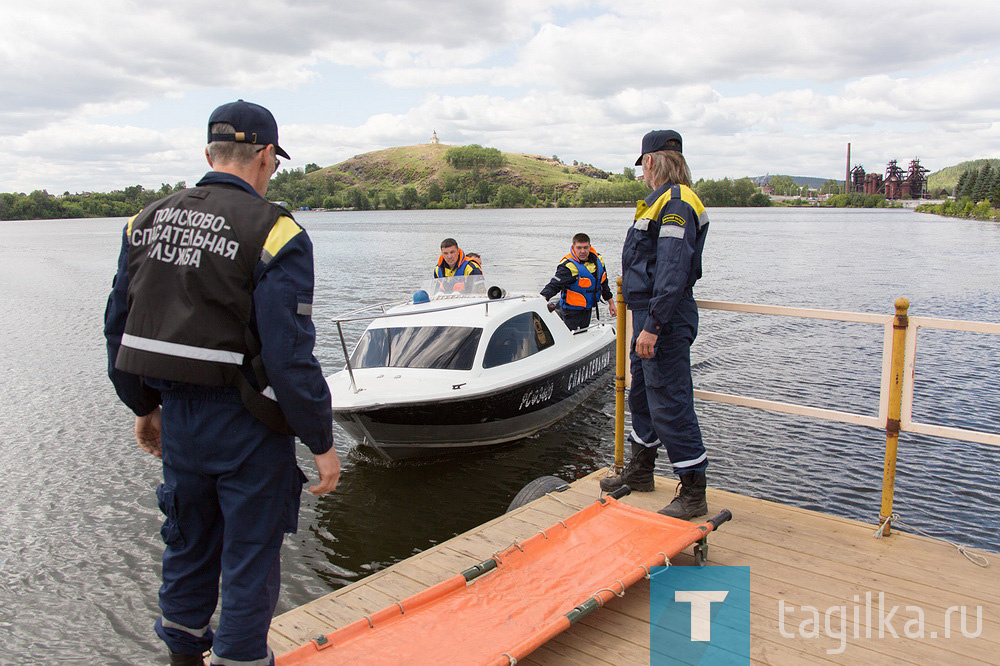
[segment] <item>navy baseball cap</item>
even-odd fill
[[[270,111],[262,106],[240,100],[220,106],[212,112],[208,122],[208,142],[219,141],[229,141],[242,142],[258,145],[274,144],[277,154],[287,159],[292,159],[278,144],[278,131],[276,122]],[[213,134],[210,127],[216,123],[227,123],[233,126],[236,134]]]
[[[636,166],[640,166],[642,161],[642,156],[648,153],[656,152],[664,150],[673,150],[678,152],[682,152],[682,139],[680,134],[673,130],[656,130],[648,132],[643,138],[642,143],[641,154],[635,163]],[[679,145],[667,145],[669,141],[676,141]]]

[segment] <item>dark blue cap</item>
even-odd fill
[[[278,131],[276,122],[270,111],[262,106],[241,100],[219,106],[211,115],[209,121],[208,142],[219,141],[229,141],[242,142],[258,145],[274,144],[277,154],[287,159],[291,158],[278,144]],[[236,134],[213,134],[210,127],[215,123],[227,123],[233,126]]]
[[[649,132],[643,137],[641,154],[635,163],[636,166],[640,166],[642,161],[642,156],[648,153],[656,152],[664,150],[673,150],[678,152],[682,152],[682,139],[680,134],[673,130],[655,130]],[[676,141],[678,145],[667,145],[669,141]]]
[[[424,290],[420,289],[413,293],[413,304],[429,303],[430,299],[428,293]]]

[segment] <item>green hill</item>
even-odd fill
[[[993,168],[1000,166],[1000,159],[977,159],[959,163],[959,164],[944,168],[928,175],[928,189],[932,194],[936,194],[940,190],[945,190],[949,196],[953,193],[955,187],[961,174],[967,170],[972,169],[979,170],[985,163],[990,162]]]
[[[474,188],[484,180],[497,187],[504,185],[527,188],[535,196],[571,194],[585,184],[608,179],[610,174],[588,165],[567,165],[552,158],[528,154],[501,152],[504,162],[503,166],[459,168],[452,166],[446,158],[448,151],[459,147],[443,144],[421,144],[385,149],[355,156],[335,165],[310,172],[307,177],[311,179],[327,179],[349,187],[356,186],[383,191],[412,186],[420,193],[428,192],[434,184],[451,192],[459,187]]]
[[[290,207],[367,210],[378,209],[451,208],[488,205],[493,207],[602,205],[635,201],[635,190],[645,188],[628,174],[613,175],[586,164],[567,165],[555,157],[505,152],[476,145],[452,146],[441,144],[419,144],[364,153],[324,168],[311,163],[302,170],[282,171],[272,179],[268,192],[269,199],[286,202]]]

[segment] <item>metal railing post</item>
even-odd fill
[[[350,363],[350,356],[347,349],[343,333],[341,321],[336,322],[339,337],[344,355],[346,360],[346,367],[348,371],[351,383],[351,387],[354,393],[359,393]]]
[[[890,534],[893,505],[897,452],[900,424],[904,374],[905,342],[908,325],[908,314],[909,300],[900,297],[895,302],[891,356],[891,381],[889,385],[888,408],[885,426],[886,434],[886,447],[880,516],[880,523],[883,527],[882,534],[886,536]]]
[[[628,336],[626,332],[626,308],[622,288],[622,277],[616,279],[617,286],[615,300],[617,309],[616,324],[616,365],[615,388],[615,450],[614,473],[620,474],[624,465],[624,424],[626,351],[628,347]]]

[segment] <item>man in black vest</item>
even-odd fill
[[[212,663],[263,666],[274,662],[266,640],[280,585],[279,560],[283,534],[296,531],[301,485],[307,480],[295,463],[295,435],[312,451],[320,479],[309,491],[319,496],[335,489],[341,468],[332,440],[332,416],[329,390],[313,351],[315,332],[311,318],[314,280],[311,241],[288,213],[262,198],[284,152],[278,145],[277,125],[268,109],[240,100],[217,108],[209,120],[206,156],[212,169],[195,186],[155,202],[128,221],[105,319],[110,377],[121,400],[136,414],[135,433],[139,447],[162,460],[164,481],[156,493],[165,518],[161,531],[165,544],[156,633],[167,643],[172,664],[202,664],[202,652],[212,649]],[[209,626],[220,597],[222,606],[216,631]]]

